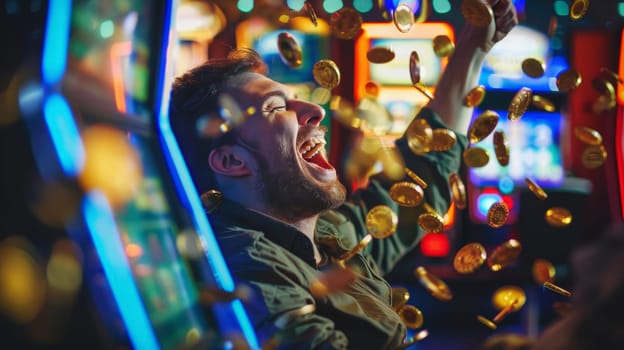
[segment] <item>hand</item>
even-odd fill
[[[511,0],[488,0],[487,2],[492,10],[493,15],[493,19],[488,26],[482,27],[476,27],[467,22],[461,39],[479,47],[486,53],[490,51],[494,44],[503,39],[518,23],[515,7]]]

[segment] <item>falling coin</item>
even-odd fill
[[[498,162],[501,166],[507,166],[509,163],[510,154],[509,147],[504,131],[500,131],[496,130],[493,135],[493,142],[495,154]]]
[[[427,87],[424,84],[420,83],[421,82],[412,85],[420,92],[426,96],[429,100],[433,100],[434,97]]]
[[[417,206],[421,203],[424,196],[423,189],[418,185],[414,183],[405,181],[406,182],[400,182],[393,184],[389,190],[389,195],[394,201],[400,205],[408,207],[413,207]]]
[[[489,156],[488,152],[484,149],[479,147],[471,147],[466,149],[463,153],[463,159],[466,166],[473,168],[479,168],[485,166],[489,161]]]
[[[309,1],[306,1],[303,8],[308,17],[311,21],[314,26],[317,27],[318,25],[318,18],[313,6]]]
[[[609,80],[601,78],[595,78],[593,79],[592,80],[592,86],[602,95],[606,96],[611,97],[615,100],[615,87],[613,83]]]
[[[322,59],[315,63],[313,67],[313,76],[316,82],[321,86],[330,90],[334,88],[339,85],[341,77],[340,71],[334,61],[326,59]]]
[[[406,130],[406,135],[408,146],[414,154],[422,154],[426,153],[430,151],[430,147],[433,137],[433,132],[429,124],[426,119],[420,118],[416,118],[411,122]]]
[[[574,0],[569,9],[569,15],[572,20],[578,20],[583,17],[586,13],[589,7],[589,0]]]
[[[555,105],[549,100],[542,96],[537,95],[533,95],[532,98],[532,103],[536,108],[549,112],[554,112],[555,110]]]
[[[384,47],[378,46],[380,47],[374,47],[368,50],[367,54],[367,58],[369,62],[379,64],[387,63],[391,61],[395,58],[395,53],[391,49]]]
[[[436,276],[427,271],[425,267],[420,266],[416,268],[415,272],[421,284],[437,299],[443,301],[450,301],[453,297],[452,293],[446,283],[444,282]]]
[[[572,296],[571,295],[571,292],[554,284],[550,282],[547,281],[543,283],[544,288],[545,288],[563,296],[568,297]]]
[[[624,82],[620,77],[618,74],[607,68],[603,67],[601,68],[600,69],[600,73],[609,81],[614,85],[622,84]]]
[[[497,329],[497,325],[496,324],[485,317],[481,315],[477,315],[477,319],[479,322],[492,329],[495,330]]]
[[[414,182],[420,186],[423,190],[427,188],[427,183],[415,173],[408,168],[406,168],[404,169],[406,173]]]
[[[525,305],[526,301],[526,294],[522,288],[515,286],[510,285],[506,285],[497,289],[493,294],[492,303],[495,308],[499,310],[503,310],[511,305],[512,307],[510,311],[518,311]]]
[[[581,84],[582,78],[580,74],[576,71],[572,69],[568,69],[563,71],[558,74],[556,80],[556,84],[560,92],[568,92],[577,87]]]
[[[405,33],[409,32],[412,27],[414,23],[414,16],[412,11],[410,7],[405,3],[401,2],[396,7],[393,14],[393,21],[395,26],[400,32]]]
[[[519,255],[521,250],[521,246],[520,242],[514,239],[510,239],[495,248],[494,251],[488,256],[487,263],[491,271],[499,271],[513,262],[514,262]]]
[[[392,287],[391,290],[391,304],[393,309],[397,310],[408,302],[410,297],[410,293],[409,292],[406,288],[402,287]]]
[[[525,183],[526,183],[529,190],[538,198],[542,200],[545,200],[548,196],[544,190],[536,183],[531,179],[529,178],[525,178]]]
[[[461,7],[461,11],[463,16],[467,22],[476,27],[484,27],[488,26],[493,19],[494,15],[492,9],[484,1],[478,0],[463,0]]]
[[[484,86],[483,85],[479,85],[470,90],[466,96],[465,95],[464,104],[468,107],[475,107],[481,104],[485,96],[486,91]]]
[[[361,15],[354,9],[350,7],[345,7],[333,13],[330,19],[330,23],[333,35],[339,39],[343,39],[347,40],[355,38],[361,32],[362,19]]]
[[[607,157],[607,152],[604,145],[588,145],[584,150],[581,156],[581,162],[584,167],[590,169],[594,169],[601,166],[605,161]]]
[[[302,51],[300,46],[293,35],[287,32],[283,32],[278,35],[278,48],[280,56],[283,62],[288,66],[292,68],[296,68],[301,66],[302,62]]]
[[[487,256],[485,248],[481,244],[477,243],[469,243],[459,249],[454,258],[453,262],[453,266],[456,271],[461,274],[469,274],[474,272],[482,266],[486,260]]]
[[[455,48],[454,44],[448,36],[444,35],[438,35],[433,38],[432,42],[433,50],[436,56],[441,57],[446,57],[452,54]]]
[[[421,70],[419,57],[417,52],[413,51],[410,53],[409,66],[411,83],[414,85],[420,82],[421,76]]]
[[[534,279],[538,284],[542,284],[546,282],[552,282],[556,274],[556,270],[553,264],[547,260],[543,259],[536,259],[532,265],[532,275]]]
[[[418,332],[418,333],[408,340],[407,340],[402,344],[399,346],[394,349],[396,350],[405,350],[409,348],[413,345],[423,340],[428,337],[429,333],[426,329],[424,329]]]
[[[418,219],[418,223],[425,233],[431,233],[442,232],[444,225],[443,218],[437,213],[428,212],[419,215]]]
[[[475,143],[479,142],[485,138],[495,129],[498,124],[499,120],[499,114],[494,111],[490,110],[486,110],[477,117],[471,124],[468,129],[468,136],[470,143]]]
[[[551,225],[555,227],[563,227],[571,224],[573,217],[569,210],[565,208],[561,207],[552,207],[546,211],[545,216],[546,221]]]
[[[532,100],[532,90],[526,87],[522,87],[514,96],[508,108],[508,119],[513,121],[519,119],[526,111],[528,107]]]
[[[432,130],[432,138],[430,146],[431,150],[436,151],[447,151],[451,149],[455,144],[457,140],[456,134],[452,130],[441,128]]]
[[[492,205],[489,209],[487,215],[487,222],[490,227],[497,228],[503,226],[506,222],[508,218],[509,214],[509,208],[505,202],[497,202]]]
[[[211,213],[218,208],[224,199],[223,195],[219,190],[211,189],[206,192],[202,193],[200,197],[202,204],[206,213]]]
[[[598,146],[601,145],[603,140],[601,134],[597,131],[588,127],[577,126],[574,130],[574,134],[578,139],[586,144]]]
[[[399,316],[402,320],[406,327],[410,329],[416,329],[422,326],[424,319],[423,315],[420,309],[417,308],[412,305],[406,304],[396,310]]]
[[[544,64],[540,61],[534,58],[526,58],[522,63],[522,71],[530,77],[535,78],[539,78],[543,76],[545,71]]]
[[[452,199],[458,209],[465,209],[467,205],[467,198],[465,186],[459,175],[456,173],[452,173],[449,177],[449,185],[451,192]]]
[[[373,238],[371,234],[366,234],[368,235],[364,236],[362,240],[359,241],[357,245],[348,252],[344,254],[336,261],[340,266],[344,267],[347,261],[348,261],[354,256],[367,246],[372,240]]]
[[[356,272],[352,269],[348,268],[336,268],[334,267],[323,272],[317,279],[310,283],[310,293],[316,298],[321,298],[344,290],[356,280],[357,278]]]
[[[295,310],[288,311],[283,314],[275,320],[274,325],[279,329],[283,329],[293,322],[298,318],[312,313],[316,311],[316,308],[314,304],[307,304]]]
[[[393,234],[396,230],[398,219],[397,215],[390,207],[383,205],[377,205],[369,210],[366,216],[366,226],[369,234],[373,237],[379,239],[385,238]]]

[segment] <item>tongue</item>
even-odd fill
[[[321,155],[321,151],[311,158],[305,160],[307,160],[307,161],[315,164],[325,169],[333,169],[333,166],[327,162],[327,160]]]

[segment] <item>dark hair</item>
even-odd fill
[[[211,189],[218,189],[213,173],[208,164],[208,156],[211,150],[219,145],[233,143],[232,132],[210,137],[200,134],[198,127],[201,118],[219,118],[219,111],[218,98],[230,78],[246,72],[266,73],[266,65],[255,51],[248,49],[240,49],[231,52],[226,58],[212,59],[190,70],[181,76],[176,78],[172,86],[169,110],[169,115],[172,129],[175,135],[197,189],[201,193]]]

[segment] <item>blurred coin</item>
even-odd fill
[[[487,263],[489,267],[492,271],[499,271],[515,261],[519,255],[521,251],[521,246],[520,242],[514,239],[510,239],[495,248],[488,258]]]
[[[497,325],[493,322],[485,317],[481,315],[477,315],[477,320],[489,328],[495,330],[497,329]]]
[[[203,206],[206,213],[211,213],[219,207],[222,202],[224,198],[221,192],[215,189],[211,189],[201,194],[200,198]]]
[[[617,73],[612,71],[607,68],[604,67],[600,68],[600,73],[609,81],[615,86],[623,83],[623,81]]]
[[[493,142],[495,154],[498,162],[501,166],[506,166],[509,164],[510,152],[509,147],[504,131],[498,130],[494,132],[493,138]]]
[[[447,151],[451,149],[455,144],[457,140],[456,134],[450,129],[439,128],[432,130],[432,138],[431,142],[430,147],[432,151]]]
[[[278,36],[278,48],[280,56],[283,62],[288,66],[292,68],[296,68],[301,66],[302,62],[302,51],[300,46],[293,35],[287,32],[281,32]]]
[[[522,61],[522,71],[530,77],[535,78],[543,77],[545,70],[544,64],[540,61],[534,58],[528,58]]]
[[[528,107],[532,100],[532,90],[526,87],[522,87],[521,89],[517,91],[512,100],[508,108],[508,120],[516,120],[520,118],[526,111]]]
[[[554,266],[550,261],[543,259],[536,259],[532,265],[532,275],[534,279],[537,283],[541,285],[545,282],[552,282],[556,274],[556,270]]]
[[[406,288],[396,286],[391,288],[391,304],[393,308],[393,309],[397,310],[408,302],[410,297],[410,293],[409,292]]]
[[[452,54],[455,48],[454,44],[448,36],[444,35],[438,35],[433,38],[432,42],[433,50],[436,56],[441,57],[446,57]]]
[[[466,149],[463,153],[463,159],[466,166],[473,168],[479,168],[485,166],[489,161],[489,156],[488,152],[484,149],[479,147],[471,147]]]
[[[396,54],[390,49],[385,47],[377,46],[379,47],[373,47],[368,50],[367,54],[367,58],[369,62],[379,64],[387,63],[393,60]]]
[[[397,350],[405,350],[411,347],[418,342],[419,342],[428,337],[429,333],[426,329],[423,329],[402,344],[394,349]]]
[[[569,15],[572,20],[577,20],[583,17],[586,13],[589,7],[589,0],[574,0],[570,6],[569,11]]]
[[[400,182],[393,184],[389,190],[389,194],[392,199],[397,203],[402,206],[411,207],[418,206],[422,201],[424,194],[423,189],[418,185],[414,183],[405,181],[406,182]]]
[[[344,290],[354,282],[357,278],[357,274],[353,269],[347,268],[337,268],[335,266],[322,272],[317,279],[310,283],[310,293],[316,298],[321,298]]]
[[[537,95],[533,95],[532,98],[532,102],[533,106],[539,109],[549,112],[553,112],[555,111],[555,107],[553,103],[549,100],[544,97]]]
[[[366,216],[366,226],[369,234],[373,237],[379,239],[385,238],[393,234],[396,230],[398,219],[397,215],[390,207],[383,205],[377,205],[369,210]]]
[[[372,241],[373,237],[370,233],[369,233],[362,238],[355,247],[354,247],[348,252],[347,252],[338,258],[336,262],[341,266],[344,267],[346,262],[348,261],[361,251]]]
[[[396,7],[393,14],[393,21],[395,26],[400,32],[405,33],[409,32],[412,27],[414,23],[414,16],[412,11],[410,7],[405,3],[401,1]]]
[[[563,227],[571,224],[573,217],[569,210],[565,208],[561,207],[552,207],[546,211],[545,216],[546,221],[552,226],[557,227]]]
[[[588,145],[584,150],[581,156],[581,162],[584,167],[590,169],[594,169],[603,165],[607,157],[607,152],[604,145]]]
[[[410,76],[410,77],[412,84],[416,84],[420,82],[421,76],[421,69],[419,57],[417,52],[413,50],[410,54],[409,64]]]
[[[318,104],[325,104],[329,102],[331,98],[331,91],[325,88],[321,87],[316,87],[312,92],[310,96],[311,101]]]
[[[490,110],[486,110],[474,119],[468,129],[468,138],[470,143],[475,143],[479,142],[488,136],[496,127],[499,121],[499,115],[497,112]]]
[[[568,92],[577,87],[581,84],[582,78],[580,74],[576,71],[572,69],[568,69],[562,71],[557,75],[556,84],[560,92]]]
[[[452,199],[458,209],[464,209],[467,204],[467,198],[465,186],[459,175],[456,173],[452,173],[449,177],[449,186],[451,191]]]
[[[408,177],[409,177],[424,190],[425,189],[427,188],[427,183],[415,173],[408,168],[406,168],[404,169]]]
[[[554,284],[550,282],[547,281],[543,283],[544,288],[545,288],[563,296],[568,297],[572,296],[571,295],[571,292]]]
[[[609,111],[615,108],[616,102],[616,100],[609,97],[603,95],[599,95],[592,105],[592,112],[596,114],[600,114],[604,112]]]
[[[429,152],[433,137],[433,131],[430,126],[426,119],[422,118],[415,118],[409,125],[406,130],[407,143],[410,149],[414,154],[423,154]]]
[[[523,307],[526,302],[526,294],[522,288],[515,286],[510,285],[506,285],[501,287],[494,291],[492,299],[492,303],[495,308],[499,310],[503,310],[509,306],[512,305],[511,311],[517,311]]]
[[[600,78],[595,78],[593,79],[592,80],[592,86],[602,95],[603,95],[615,98],[615,88],[614,84],[610,81],[606,79]]]
[[[526,179],[525,177],[525,182],[529,190],[538,198],[542,200],[545,200],[548,196],[544,190],[536,183],[531,179],[527,177]]]
[[[405,304],[396,311],[406,327],[410,329],[416,329],[422,326],[424,318],[421,310],[413,306],[414,305]]]
[[[558,21],[556,16],[552,16],[549,22],[549,25],[547,33],[549,37],[553,37],[555,34],[558,27]]]
[[[480,0],[463,0],[461,7],[461,11],[463,16],[467,22],[476,27],[484,27],[488,26],[493,19],[494,15],[492,9],[484,1]]]
[[[341,76],[340,71],[334,61],[326,59],[322,59],[315,63],[313,67],[313,76],[316,82],[321,86],[330,90],[336,87],[340,82]]]
[[[428,233],[432,233],[441,232],[444,226],[443,218],[437,213],[428,212],[419,215],[418,219],[418,223],[421,228],[424,232]]]
[[[487,215],[487,222],[490,227],[497,228],[503,226],[506,222],[508,218],[509,214],[509,208],[505,202],[495,202],[489,209]]]
[[[333,13],[330,18],[331,29],[334,36],[338,38],[347,40],[355,38],[361,32],[362,19],[361,15],[354,9],[350,7],[343,7],[343,8]]]
[[[597,145],[595,146],[601,145],[603,140],[601,134],[597,131],[588,127],[579,126],[574,128],[574,133],[577,138],[584,143],[590,145]]]
[[[275,320],[274,325],[279,329],[283,329],[287,327],[291,323],[295,321],[296,319],[306,315],[311,314],[315,312],[316,308],[314,304],[307,304],[301,307],[284,313],[279,317]]]
[[[318,18],[313,6],[309,1],[305,1],[303,8],[303,9],[314,26],[317,27],[318,25]]]
[[[417,90],[426,96],[429,100],[433,100],[434,97],[427,87],[423,84],[421,83],[417,83],[413,85]]]
[[[426,268],[420,266],[416,268],[415,273],[418,278],[420,283],[437,299],[443,301],[448,301],[452,300],[453,296],[451,291],[444,281],[443,281],[436,276],[426,270]]]
[[[479,85],[470,90],[466,96],[465,95],[464,104],[468,107],[475,107],[479,105],[483,100],[485,96],[486,91],[484,86],[483,85]]]
[[[456,271],[461,274],[469,274],[474,272],[477,270],[485,263],[487,256],[485,248],[479,243],[470,243],[465,245],[457,251],[453,261],[453,266]]]

